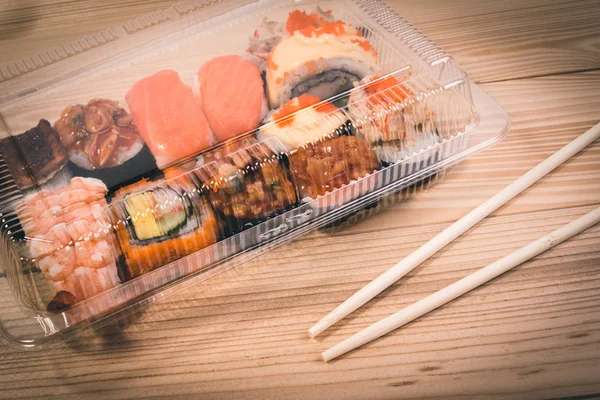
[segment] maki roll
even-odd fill
[[[22,190],[48,182],[62,171],[67,161],[67,152],[61,143],[60,137],[48,121],[41,119],[37,126],[21,134],[4,138],[0,142],[0,156],[6,164],[9,172],[18,188]]]
[[[297,10],[290,13],[287,20],[283,23],[276,21],[270,20],[265,16],[260,24],[249,39],[249,44],[246,51],[248,58],[256,64],[262,71],[266,71],[268,57],[271,50],[285,38],[289,37],[297,30],[309,25],[313,24],[318,26],[320,22],[332,22],[335,20],[331,11],[324,11],[318,6],[309,14],[303,11]]]
[[[357,134],[373,147],[379,159],[386,164],[397,162],[423,149],[438,142],[439,138],[432,122],[433,113],[429,111],[426,105],[416,101],[415,96],[408,86],[393,76],[382,77],[375,75],[363,79],[357,89],[351,93],[348,108],[351,115],[356,122]]]
[[[111,204],[113,222],[123,256],[119,265],[119,276],[122,281],[127,281],[215,243],[219,236],[217,221],[202,192],[194,184],[190,177],[176,170],[165,171],[165,179],[153,182],[144,180],[118,190]]]
[[[297,204],[297,197],[287,166],[287,159],[283,149],[278,148],[276,144],[258,143],[255,139],[247,137],[227,144],[205,155],[200,163],[202,166],[194,171],[198,179],[206,189],[211,203],[224,223],[224,232],[227,237],[257,224],[277,214],[290,209]]]
[[[119,283],[116,264],[119,252],[106,210],[107,205],[105,197],[108,191],[104,183],[96,179],[75,177],[63,188],[51,190],[42,190],[26,196],[23,203],[17,209],[27,240],[27,246],[36,265],[43,273],[58,294],[47,307],[55,311],[114,287]]]
[[[297,98],[292,99],[279,108],[270,113],[265,120],[265,124],[259,130],[259,139],[275,138],[285,146],[287,150],[292,150],[298,147],[321,139],[325,137],[347,134],[352,134],[352,125],[344,113],[332,104],[325,101],[321,102],[318,97],[303,94]]]
[[[379,163],[374,153],[364,141],[354,136],[336,136],[300,147],[290,154],[290,167],[299,191],[300,196],[313,198],[324,195],[353,181],[364,177],[379,168]]]
[[[349,113],[355,122],[357,135],[369,143],[375,150],[380,160],[387,164],[399,162],[448,138],[465,131],[470,123],[474,121],[474,112],[466,99],[452,90],[436,91],[416,96],[406,82],[393,76],[375,76],[366,77],[351,94],[348,106]]]
[[[59,134],[61,143],[67,150],[70,163],[70,168],[75,176],[92,177],[102,180],[111,191],[121,186],[149,175],[157,170],[155,160],[139,134],[130,114],[118,105],[118,102],[105,99],[93,99],[86,105],[79,104],[67,107],[61,114],[60,118],[55,122],[54,127]]]
[[[352,124],[341,110],[330,103],[321,101],[316,97],[304,94],[298,98],[290,100],[270,116],[269,122],[260,128],[260,135],[277,138],[289,148],[289,167],[300,198],[316,198],[343,186],[372,172],[380,166],[375,154],[366,142],[360,138],[352,135],[354,132]]]
[[[272,48],[267,59],[266,79],[267,95],[271,108],[277,108],[289,100],[306,93],[324,100],[353,88],[355,83],[367,76],[377,72],[379,68],[377,53],[369,41],[363,36],[362,31],[342,21],[334,21],[330,14],[315,12],[308,14],[303,11],[296,10],[289,14],[285,27],[287,35]]]

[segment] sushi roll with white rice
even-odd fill
[[[216,242],[219,237],[219,229],[213,212],[205,198],[205,194],[195,186],[193,178],[176,169],[165,170],[165,179],[157,181],[142,180],[119,190],[111,203],[113,222],[118,240],[123,253],[118,266],[119,278],[124,282],[193,253]]]
[[[361,81],[359,86],[351,93],[348,106],[349,114],[355,122],[357,134],[373,147],[379,159],[385,163],[395,163],[438,143],[440,139],[433,119],[434,113],[430,111],[428,102],[416,100],[415,96],[408,86],[393,76],[379,76],[375,75],[367,77]]]
[[[284,39],[289,37],[298,28],[298,24],[308,20],[317,23],[320,21],[326,21],[333,22],[334,18],[331,11],[324,11],[318,6],[309,14],[298,10],[290,13],[291,18],[288,18],[285,24],[274,20],[270,20],[265,16],[260,24],[249,39],[249,44],[246,51],[248,58],[252,61],[264,72],[267,68],[267,59],[272,49]]]
[[[269,146],[269,141],[258,143],[253,137],[245,137],[225,144],[203,155],[194,173],[204,189],[223,226],[225,236],[231,236],[295,207],[297,203],[297,195],[287,167],[287,157],[283,148]]]
[[[339,109],[329,102],[321,101],[317,97],[304,94],[296,98],[293,98],[281,107],[269,113],[265,119],[265,123],[259,130],[258,135],[260,139],[275,138],[290,150],[321,140],[328,137],[351,134],[352,126],[349,122],[348,117]]]
[[[362,31],[341,21],[332,21],[315,12],[308,14],[302,11],[297,10],[290,13],[285,28],[287,35],[270,51],[266,64],[266,79],[267,95],[271,108],[276,108],[293,98],[306,94],[325,100],[353,88],[355,83],[379,70],[378,54],[369,41],[362,36]]]

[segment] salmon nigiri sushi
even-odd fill
[[[222,142],[255,129],[268,112],[268,104],[264,92],[264,85],[259,68],[252,62],[238,55],[227,55],[210,59],[200,68],[196,77],[195,89],[199,95],[202,106],[213,134]]]
[[[191,88],[183,83],[176,71],[170,70],[163,70],[140,80],[129,90],[125,97],[138,130],[153,154],[159,167],[163,168],[176,161],[196,154],[212,144],[210,128],[201,106],[195,100]]]

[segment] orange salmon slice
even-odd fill
[[[191,88],[183,83],[176,71],[168,70],[163,70],[140,80],[129,90],[125,97],[138,130],[153,154],[159,167],[163,168],[179,160],[198,153],[211,145],[211,132],[205,116],[200,106],[195,100]]]

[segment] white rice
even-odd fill
[[[338,59],[318,60],[314,60],[314,67],[309,69],[305,64],[301,66],[287,76],[277,87],[277,99],[271,99],[274,104],[277,108],[292,98],[292,90],[302,82],[316,75],[310,71],[315,69],[323,73],[329,71],[339,70],[355,76],[360,80],[373,73],[371,66],[365,63],[349,59],[337,58]]]
[[[69,169],[65,166],[59,171],[50,179],[44,183],[40,185],[40,189],[44,190],[51,191],[68,186],[73,175]]]
[[[115,166],[120,166],[134,157],[143,149],[144,143],[140,136],[133,145],[127,150],[118,152]],[[98,169],[93,166],[89,160],[87,153],[78,151],[69,151],[69,160],[79,167],[88,170],[93,170]]]

